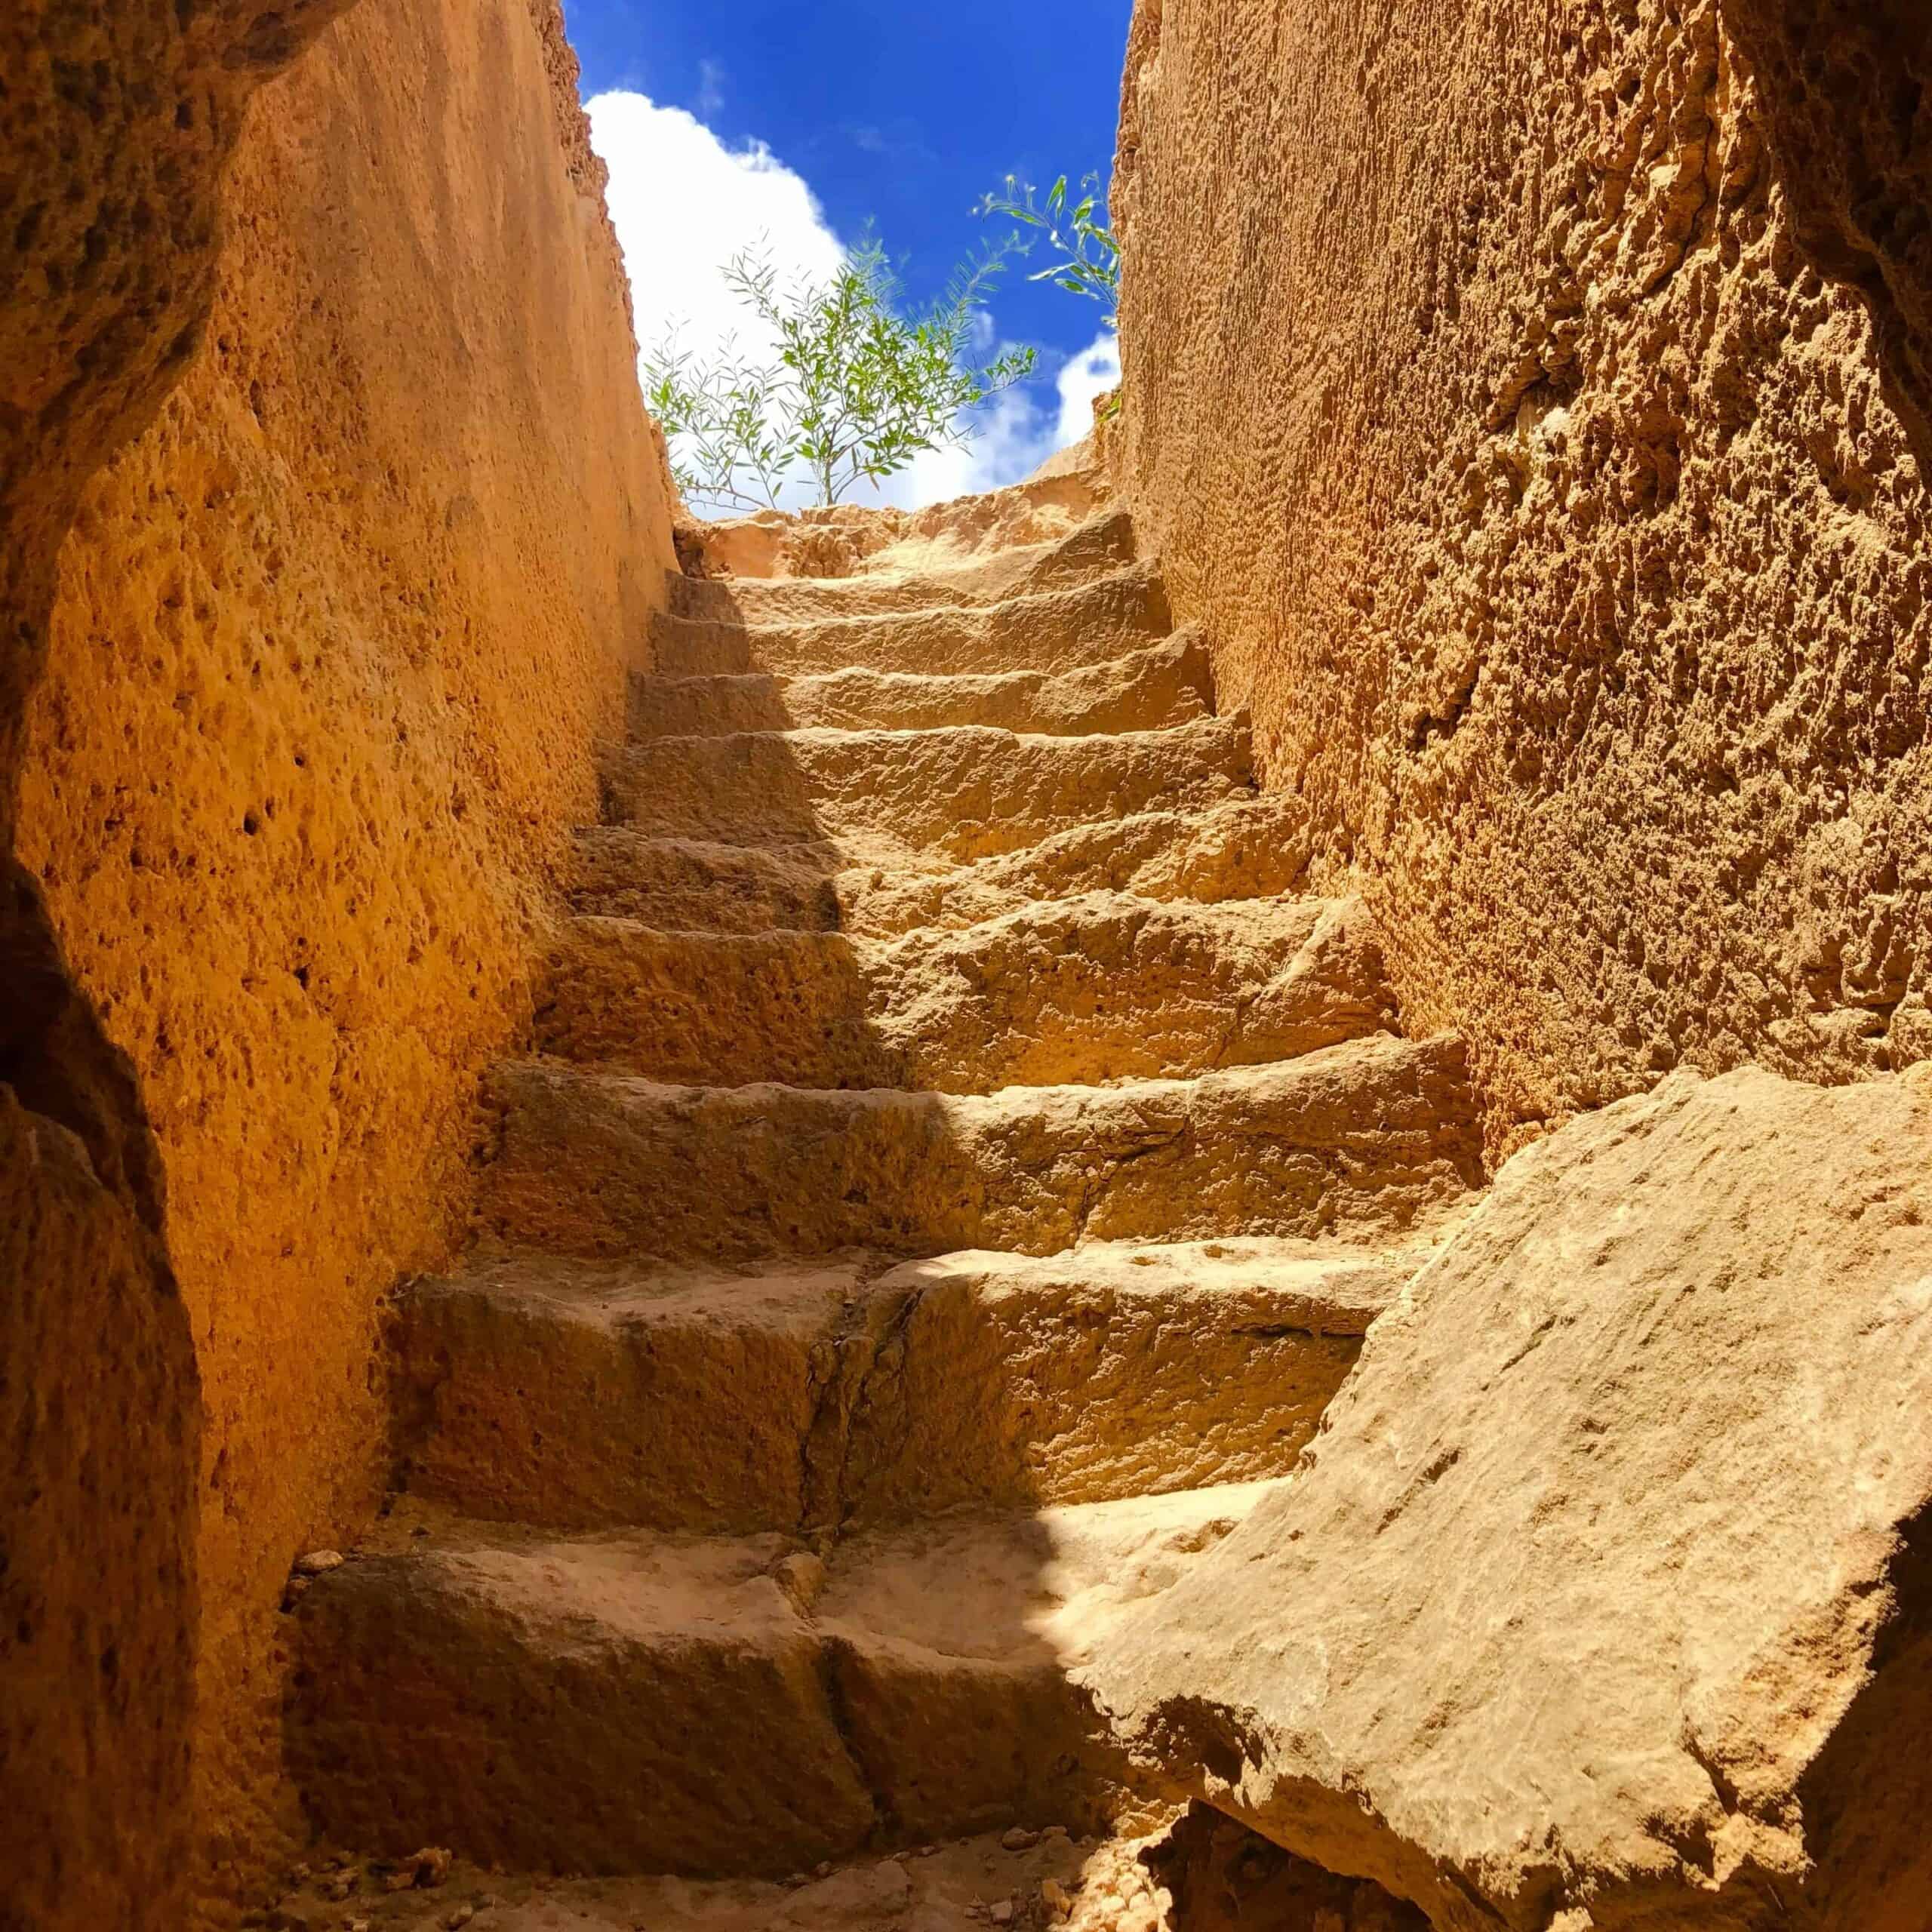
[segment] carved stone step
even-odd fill
[[[1157,569],[1137,565],[1072,586],[1047,589],[983,606],[940,606],[879,614],[777,618],[748,623],[740,618],[658,617],[651,628],[652,666],[660,676],[709,675],[757,671],[800,675],[853,669],[931,675],[1032,670],[1056,672],[1100,663],[1164,638],[1171,626],[1166,593]]]
[[[1048,1255],[1091,1239],[1204,1239],[1238,1234],[1382,1238],[1404,1234],[1458,1198],[1478,1173],[1479,1142],[1460,1041],[1447,1037],[1419,1043],[1384,1036],[1337,1045],[1283,1064],[1230,1069],[1191,1080],[1011,1089],[983,1097],[771,1086],[681,1088],[533,1060],[500,1067],[491,1082],[500,1124],[480,1204],[485,1230],[502,1240],[579,1255],[648,1254],[680,1258],[823,1254],[863,1246],[916,1255],[982,1247]]]
[[[947,675],[854,669],[790,678],[764,672],[701,677],[635,676],[630,685],[629,730],[634,740],[807,728],[922,730],[952,724],[986,725],[1026,733],[1062,736],[1162,729],[1210,714],[1211,681],[1206,649],[1198,633],[1191,632],[1100,664],[1057,673],[1033,670]]]
[[[606,762],[607,817],[665,836],[745,844],[786,845],[832,840],[860,857],[928,851],[961,861],[1015,851],[1084,823],[1154,809],[1195,810],[1252,792],[1246,720],[1204,718],[1175,730],[1075,737],[1026,736],[979,726],[903,732],[814,731],[658,740],[613,752]]]
[[[963,865],[929,854],[903,855],[893,864],[858,863],[831,841],[752,848],[698,839],[658,838],[632,825],[583,828],[574,840],[568,891],[571,909],[580,914],[632,918],[660,930],[741,933],[793,929],[881,936],[979,924],[1043,900],[1109,889],[1164,902],[1193,900],[1204,903],[1272,897],[1297,890],[1308,868],[1303,814],[1293,798],[1240,794],[1198,811],[1151,811],[1071,826],[1029,847]]]
[[[391,1549],[363,1554],[314,1583],[298,1611],[291,1768],[310,1818],[325,1838],[404,1855],[423,1841],[457,1846],[479,1862],[586,1873],[655,1871],[780,1876],[872,1844],[912,1844],[1011,1824],[1097,1828],[1121,1804],[1120,1764],[1088,1702],[1066,1676],[1127,1606],[1166,1588],[1254,1509],[1269,1485],[1254,1484],[992,1518],[964,1517],[849,1538],[823,1561],[780,1535],[710,1541],[635,1535],[559,1541],[460,1524],[412,1524],[406,1507],[390,1521]]]
[[[1374,938],[1353,903],[1293,900],[1196,906],[1103,893],[1037,903],[971,928],[877,940],[832,933],[770,932],[746,937],[662,932],[626,920],[576,919],[559,936],[539,1004],[537,1039],[544,1053],[671,1081],[723,1086],[768,1081],[807,1087],[904,1087],[953,1093],[989,1092],[999,1088],[1183,1076],[1292,1057],[1391,1027],[1396,1008]]]
[[[416,1284],[398,1306],[395,1334],[410,1409],[406,1462],[410,1491],[481,1519],[574,1530],[633,1527],[714,1533],[811,1531],[952,1509],[1103,1500],[1287,1474],[1355,1357],[1368,1322],[1401,1291],[1426,1249],[1352,1250],[1335,1244],[1238,1240],[1179,1245],[1102,1243],[1047,1259],[979,1251],[899,1265],[869,1254],[734,1269],[566,1260],[534,1251],[475,1258],[454,1277]]]
[[[933,608],[973,607],[1068,587],[1113,573],[1137,560],[1137,545],[1131,518],[1124,511],[1103,512],[1060,540],[969,554],[950,564],[934,561],[919,569],[864,570],[840,578],[689,577],[675,574],[670,580],[672,613],[679,617],[757,624],[790,620],[886,615]]]

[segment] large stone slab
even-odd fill
[[[850,669],[951,674],[1023,669],[1063,670],[1103,662],[1164,636],[1171,626],[1168,599],[1157,568],[1140,565],[1087,582],[1017,595],[987,606],[921,608],[882,614],[778,619],[749,626],[741,620],[660,616],[652,627],[654,665],[661,675],[733,675],[755,669],[799,676]]]
[[[452,1278],[419,1281],[400,1298],[392,1326],[405,1407],[398,1454],[410,1492],[481,1520],[571,1530],[632,1527],[724,1534],[825,1530],[956,1509],[1091,1503],[1286,1475],[1355,1358],[1367,1325],[1427,1258],[1424,1244],[1359,1251],[1337,1244],[1237,1238],[1200,1244],[1099,1244],[1047,1259],[974,1251],[891,1269],[877,1256],[699,1269],[632,1260],[590,1263],[534,1252],[475,1257]]]
[[[816,1557],[795,1538],[631,1536],[558,1539],[463,1523],[404,1500],[370,1547],[313,1582],[291,1625],[290,1767],[312,1821],[325,1837],[397,1857],[428,1841],[494,1863],[565,1872],[781,1876],[860,1850],[1017,1825],[1101,1830],[1124,1805],[1118,1749],[1068,1673],[1131,1605],[1171,1586],[1269,1493],[1258,1483],[1001,1516],[961,1515],[845,1538]]]
[[[1121,509],[1097,509],[1084,521],[1059,534],[1016,540],[1012,530],[983,526],[963,547],[943,540],[922,553],[903,548],[872,558],[863,571],[839,578],[738,576],[704,578],[674,576],[670,583],[671,609],[680,617],[756,625],[843,617],[876,617],[905,612],[983,606],[1088,583],[1137,561],[1137,549],[1131,515]],[[976,521],[989,511],[993,523],[1005,523],[1004,512],[1023,492],[999,492],[919,515],[921,521],[946,522],[964,510]]]
[[[1087,1677],[1141,1760],[1332,1871],[1371,1877],[1425,1908],[1438,1927],[1583,1932],[1682,1927],[1919,1932],[1932,1918],[1932,1774],[1924,1742],[1932,1708],[1932,1075],[1835,1091],[1789,1084],[1753,1070],[1706,1083],[1689,1075],[1572,1124],[1512,1160],[1469,1224],[1374,1329],[1297,1478],[1166,1596],[1109,1636]]]
[[[567,885],[572,910],[584,915],[631,918],[663,930],[753,934],[780,929],[893,936],[925,926],[951,929],[998,917],[1039,899],[1101,890],[1127,891],[1162,902],[1264,898],[1294,891],[1305,882],[1309,859],[1305,816],[1291,797],[1241,794],[1197,811],[1154,810],[1075,825],[1014,851],[960,865],[934,854],[916,855],[909,865],[854,864],[839,845],[816,836],[795,844],[752,848],[703,839],[655,837],[632,825],[580,829],[570,854]]]
[[[852,669],[791,679],[764,672],[685,678],[633,675],[629,691],[629,729],[636,740],[803,728],[922,730],[949,725],[980,725],[1052,736],[1159,729],[1185,723],[1212,712],[1212,684],[1206,644],[1198,632],[1189,632],[1104,663],[1057,673],[1029,669],[951,675]]]

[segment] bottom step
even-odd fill
[[[316,1581],[300,1601],[289,1737],[294,1774],[320,1834],[398,1857],[429,1841],[488,1863],[586,1873],[643,1872],[780,1877],[854,1852],[1016,1826],[1099,1828],[1124,1805],[1118,1757],[1087,1697],[1066,1677],[1129,1607],[1168,1588],[1277,1486],[1257,1483],[998,1518],[958,1515],[844,1541],[824,1561],[781,1535],[708,1540],[632,1536],[559,1541],[447,1523],[400,1505],[386,1530],[393,1551],[362,1555]]]
[[[300,1887],[243,1924],[309,1924],[318,1906],[350,1901],[344,1924],[374,1924],[378,1932],[430,1932],[466,1924],[480,1932],[979,1932],[999,1926],[1026,1932],[1430,1932],[1426,1917],[1369,1881],[1347,1878],[1297,1857],[1198,1801],[1152,1809],[1115,1836],[1080,1838],[1063,1827],[995,1833],[797,1874],[781,1882],[640,1876],[567,1881],[488,1871],[435,1854],[422,1860],[373,1861],[340,1853],[324,1855],[319,1875],[302,1866]],[[428,1887],[388,1890],[411,1866]]]
[[[458,1860],[444,1874],[438,1860],[430,1869],[433,1887],[387,1893],[386,1884],[401,1868],[392,1862],[328,1854],[321,1869],[248,1924],[305,1922],[328,1928],[365,1918],[379,1932],[440,1932],[467,1909],[472,1932],[981,1932],[1003,1924],[1015,1932],[1185,1932],[1152,1862],[1166,1850],[1167,1834],[1084,1840],[1059,1827],[1046,1832],[992,1834],[795,1875],[786,1881],[699,1881],[660,1876],[558,1880],[529,1874],[504,1875]],[[1303,1924],[1267,1921],[1257,1932],[1306,1932]]]

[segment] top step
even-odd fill
[[[908,571],[882,568],[841,578],[691,577],[674,574],[670,579],[670,612],[678,617],[753,623],[892,614],[941,607],[972,608],[1075,584],[1134,562],[1137,552],[1131,519],[1123,511],[1098,516],[1060,540],[976,555],[952,565]]]

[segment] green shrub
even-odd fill
[[[974,338],[989,287],[1003,266],[1008,247],[998,246],[957,272],[944,297],[920,317],[900,314],[898,288],[881,248],[868,238],[827,281],[783,288],[769,260],[754,251],[740,255],[724,272],[726,281],[747,309],[777,339],[777,361],[763,365],[743,359],[730,343],[708,361],[678,349],[674,332],[645,361],[646,400],[669,435],[682,439],[672,466],[686,498],[740,510],[777,507],[786,485],[807,472],[820,506],[836,503],[863,483],[876,483],[903,469],[920,454],[971,440],[972,408],[1032,372],[1037,358],[1031,348],[1009,351],[984,366],[974,366]]]

